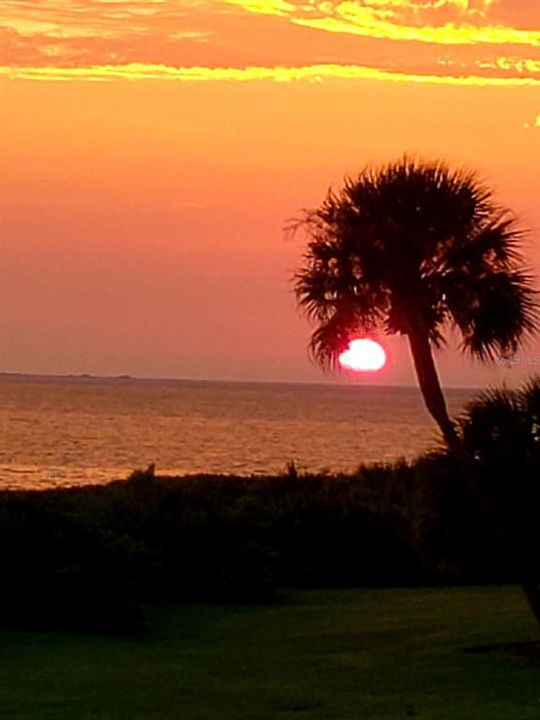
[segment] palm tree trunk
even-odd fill
[[[429,340],[426,333],[416,328],[408,333],[409,342],[419,384],[426,407],[439,427],[444,438],[455,459],[461,473],[468,485],[480,509],[487,519],[501,544],[503,550],[513,565],[518,575],[521,585],[537,623],[540,627],[540,591],[535,570],[522,560],[524,555],[503,521],[482,492],[472,461],[463,444],[449,416],[433,357]]]

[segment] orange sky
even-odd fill
[[[0,10],[0,252],[0,370],[237,379],[322,380],[324,376],[306,360],[307,323],[296,314],[289,279],[299,262],[302,241],[282,238],[285,220],[321,201],[327,188],[368,162],[392,159],[406,151],[474,167],[496,187],[500,199],[517,210],[531,231],[528,253],[536,272],[540,272],[540,0],[366,0],[301,4],[283,0],[173,1],[167,0],[3,1]],[[450,385],[477,385],[496,379],[517,380],[540,368],[540,342],[522,351],[513,369],[471,367],[451,352],[439,356],[444,381]],[[407,384],[413,380],[406,344],[392,339],[393,363],[376,381]]]

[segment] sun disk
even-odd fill
[[[386,354],[382,346],[375,341],[368,338],[359,338],[350,342],[348,348],[339,355],[339,363],[344,367],[354,371],[373,372],[380,370],[386,364]]]

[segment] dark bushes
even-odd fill
[[[219,477],[155,478],[137,472],[129,480],[105,486],[35,492],[8,492],[0,494],[0,558],[3,590],[0,596],[0,620],[5,624],[42,624],[104,629],[121,629],[138,623],[141,605],[158,600],[254,602],[270,600],[280,586],[397,584],[417,580],[420,569],[405,540],[394,532],[390,523],[366,508],[357,490],[361,478],[300,476],[257,478]]]
[[[0,621],[6,625],[41,625],[106,630],[126,630],[139,624],[142,606],[157,601],[268,602],[281,586],[354,586],[501,581],[513,577],[448,457],[441,453],[427,456],[410,465],[362,467],[355,476],[299,475],[292,467],[283,477],[232,477],[196,476],[181,478],[154,477],[153,471],[134,473],[128,480],[107,485],[46,491],[0,493],[0,560],[1,566]]]
[[[103,528],[83,525],[52,493],[14,493],[3,495],[0,504],[0,554],[2,585],[0,601],[0,622],[8,626],[51,626],[109,631],[119,631],[132,628],[141,620],[141,612],[133,592],[136,568],[142,549],[131,537]]]

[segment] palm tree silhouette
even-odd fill
[[[463,475],[515,563],[532,609],[540,625],[540,597],[535,574],[520,561],[521,553],[480,491],[472,462],[448,413],[432,352],[445,344],[445,331],[455,328],[461,336],[461,350],[484,361],[511,354],[539,328],[539,308],[533,283],[520,251],[524,233],[512,212],[496,203],[492,192],[471,170],[451,170],[444,162],[427,162],[407,157],[377,168],[366,167],[356,178],[347,178],[339,192],[330,190],[319,208],[305,212],[292,226],[293,230],[303,229],[309,238],[302,268],[293,277],[298,304],[316,325],[309,347],[315,360],[326,369],[336,366],[339,355],[355,335],[377,332],[406,335],[425,405],[436,422]]]

